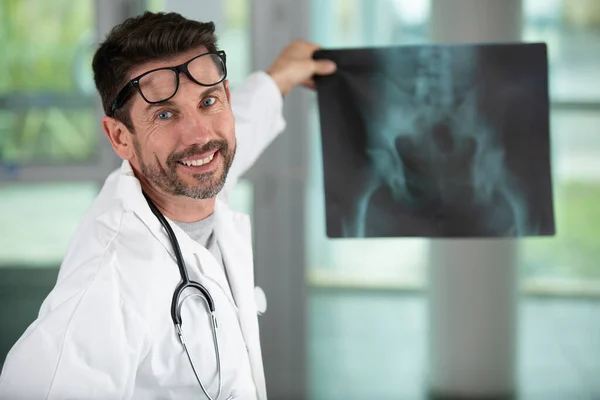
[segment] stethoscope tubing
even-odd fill
[[[214,301],[208,290],[202,284],[190,280],[185,265],[178,241],[169,223],[157,207],[143,190],[142,192],[151,210],[164,228],[170,240],[175,256],[181,278],[181,281],[174,291],[171,306],[171,315],[175,329],[189,361],[195,376],[202,390],[208,399],[213,400],[218,400],[221,394],[222,388],[221,363],[217,332],[218,326],[215,310],[215,306]],[[213,399],[208,393],[199,376],[187,347],[182,327],[181,309],[184,302],[190,297],[196,296],[200,297],[205,303],[209,312],[211,321],[211,328],[215,350],[215,356],[217,364],[218,380],[218,390],[217,397]],[[191,294],[180,300],[184,290],[188,288],[197,289],[200,293]]]

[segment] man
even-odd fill
[[[331,62],[311,60],[316,45],[296,41],[285,49],[267,72],[255,72],[231,95],[226,77],[226,55],[217,50],[213,24],[187,20],[177,14],[145,14],[116,26],[96,52],[93,62],[95,80],[106,115],[102,120],[103,129],[117,154],[124,160],[121,168],[109,176],[102,190],[78,228],[61,267],[56,285],[43,304],[39,316],[10,351],[0,378],[0,399],[109,399],[266,398],[256,311],[249,218],[229,209],[223,199],[236,180],[283,129],[282,96],[298,85],[311,86],[311,76],[332,73],[336,67]],[[186,273],[195,284],[179,293],[177,288]],[[169,230],[176,236],[180,252],[170,239]],[[183,267],[177,265],[180,254]]]

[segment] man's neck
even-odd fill
[[[209,216],[214,212],[215,202],[215,198],[207,199],[195,199],[185,196],[177,196],[165,193],[161,190],[156,189],[144,180],[140,178],[141,186],[144,191],[165,217],[174,221],[188,223],[195,222],[204,219]]]

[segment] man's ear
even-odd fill
[[[132,134],[126,126],[121,122],[113,118],[106,116],[102,117],[102,126],[105,133],[109,139],[114,150],[123,160],[131,160],[135,154],[132,139]]]

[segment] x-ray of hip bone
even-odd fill
[[[555,231],[551,176],[547,54],[545,44],[515,44],[432,45],[350,49],[327,49],[318,51],[314,58],[335,60],[339,68],[334,75],[317,78],[317,86],[323,162],[327,235],[332,238],[395,237],[512,237],[553,235]]]

